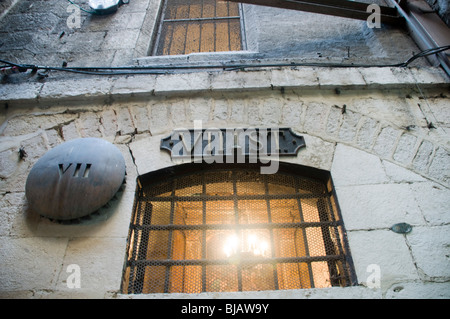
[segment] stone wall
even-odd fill
[[[234,297],[277,298],[449,298],[449,219],[448,206],[450,197],[448,119],[448,83],[441,71],[430,69],[359,69],[286,68],[245,71],[90,79],[2,85],[0,94],[3,105],[0,141],[0,226],[0,296],[7,298],[17,297],[36,298],[161,298],[227,298]],[[126,296],[119,293],[137,175],[178,164],[172,161],[168,153],[160,150],[160,140],[176,128],[192,128],[194,120],[201,120],[204,127],[289,127],[305,137],[306,146],[297,156],[286,161],[331,171],[348,236],[359,286],[343,288],[191,295],[156,295]],[[71,224],[56,223],[36,215],[27,204],[24,187],[27,175],[33,164],[49,149],[63,142],[79,137],[100,137],[112,142],[121,150],[127,165],[126,182],[113,200],[92,216]],[[74,264],[81,268],[81,288],[68,288],[68,266]],[[371,265],[378,265],[381,271],[380,288],[368,288]],[[412,233],[405,235],[393,233],[389,228],[400,221],[413,225]],[[27,157],[19,159],[18,148],[26,150]]]
[[[74,67],[132,65],[204,65],[245,62],[254,64],[302,62],[362,64],[366,67],[248,67],[226,72],[223,68],[159,75],[95,76],[50,72],[40,78],[30,72],[3,77],[0,86],[0,298],[390,298],[450,298],[449,230],[450,160],[448,78],[440,69],[429,67],[425,59],[418,59],[408,68],[368,67],[372,65],[403,62],[419,50],[404,29],[387,26],[371,30],[363,21],[247,5],[243,9],[247,50],[240,52],[204,54],[170,57],[148,57],[158,18],[161,0],[133,0],[110,16],[93,16],[81,11],[78,27],[68,23],[71,13],[68,2],[59,0],[16,0],[5,2],[9,8],[0,14],[0,57],[18,63]],[[194,120],[201,120],[204,127],[289,127],[305,137],[306,145],[296,157],[282,159],[285,161],[330,171],[334,182],[358,279],[358,286],[341,288],[225,293],[127,296],[119,294],[137,176],[179,164],[160,148],[160,140],[176,128],[192,128]],[[112,142],[124,154],[127,170],[126,181],[113,199],[92,215],[72,223],[58,223],[36,215],[25,198],[25,182],[32,167],[45,152],[62,143],[80,137],[98,137]],[[413,231],[406,235],[393,233],[389,228],[400,221],[412,224]],[[72,264],[80,268],[80,288],[70,286]],[[380,285],[371,289],[372,265],[380,268]]]
[[[2,59],[18,63],[61,67],[65,61],[69,67],[117,66],[158,63],[159,59],[148,59],[157,26],[161,0],[135,0],[126,5],[121,6],[115,14],[104,16],[91,15],[83,11],[79,11],[77,23],[73,23],[73,6],[66,0],[20,0],[4,17],[0,18],[0,55]],[[419,50],[405,29],[385,25],[378,29],[369,29],[364,21],[261,6],[243,5],[244,30],[246,41],[246,59],[282,59],[295,58],[302,61],[310,61],[327,63],[390,64],[403,62]],[[193,54],[188,56],[178,57],[184,61],[206,58],[202,55]],[[414,61],[414,66],[423,66],[428,64],[424,59]],[[77,2],[85,9],[90,10],[86,2]],[[165,63],[176,63],[177,59],[172,57]]]
[[[442,19],[447,25],[448,27],[450,24],[450,7],[448,1],[444,0],[426,0],[426,1],[439,15]]]

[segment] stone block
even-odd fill
[[[447,184],[450,184],[450,154],[447,150],[442,147],[437,147],[434,157],[429,167],[428,173],[430,176]]]
[[[14,157],[14,151],[17,151],[17,160],[14,171],[7,179],[1,180],[5,183],[0,183],[0,192],[24,192],[26,181],[29,171],[34,164],[48,149],[47,142],[43,132],[38,132],[38,134],[30,135],[27,136],[19,142],[12,148],[13,152],[10,156]],[[18,148],[23,148],[27,155],[23,160],[19,160]]]
[[[448,235],[450,232],[450,225],[442,225],[444,226],[426,227],[417,227],[413,228],[412,232],[407,236],[409,245],[410,245],[413,257],[418,267],[421,271],[427,280],[432,279],[442,281],[448,281],[450,277],[450,261],[449,257],[450,253],[450,239]]]
[[[50,81],[45,83],[40,93],[40,99],[70,99],[92,97],[97,97],[101,99],[106,99],[106,95],[110,93],[113,83],[113,81],[107,78],[76,78],[74,79],[70,79],[63,81]]]
[[[16,136],[30,134],[34,134],[37,130],[42,129],[46,130],[52,128],[56,127],[64,123],[68,123],[74,120],[78,117],[78,114],[70,114],[66,113],[56,114],[46,114],[38,113],[36,114],[32,113],[28,113],[22,115],[14,116],[8,119],[6,124],[2,132],[2,135],[7,136]]]
[[[130,111],[127,105],[120,105],[116,108],[118,131],[120,135],[125,135],[135,133],[135,129],[133,121],[131,117]],[[145,110],[146,112],[145,107],[141,113],[141,114],[144,118],[141,119],[145,121]],[[147,127],[147,131],[148,129],[148,123],[147,125],[143,125]]]
[[[372,264],[380,270],[380,289],[385,290],[400,281],[411,281],[419,279],[414,263],[407,245],[403,236],[388,230],[375,230],[371,231],[352,231],[348,232],[349,244],[359,283],[366,286],[372,279],[374,273]]]
[[[2,270],[0,273],[0,291],[12,291],[36,289],[54,289],[58,275],[60,272],[68,241],[67,238],[54,238],[40,237],[18,238],[0,237],[0,267]]]
[[[442,70],[442,69],[437,67],[433,68],[429,67],[424,68],[420,67],[411,67],[410,70],[415,80],[418,84],[434,86],[441,84],[448,87],[449,82],[448,78]]]
[[[379,122],[371,118],[365,117],[363,117],[362,122],[363,120],[363,123],[358,132],[356,143],[361,147],[365,149],[369,150],[372,148],[377,131],[378,133]]]
[[[132,121],[136,130],[137,133],[139,134],[144,132],[149,131],[149,121],[148,110],[147,106],[141,105],[134,105],[130,106],[130,112],[132,117]]]
[[[119,290],[122,277],[123,266],[126,243],[126,238],[116,238],[112,237],[106,238],[92,238],[80,237],[69,240],[65,253],[61,271],[59,274],[56,288],[61,291],[71,292],[75,295],[85,292],[86,293],[95,292],[104,294],[110,290]],[[69,265],[78,265],[80,272],[80,288],[72,288],[68,287],[68,282],[71,273],[68,268]]]
[[[410,134],[403,134],[400,138],[395,151],[393,155],[393,159],[398,162],[405,165],[409,164],[415,154],[416,149],[417,137],[414,136]]]
[[[113,32],[109,31],[104,38],[104,40],[101,45],[101,49],[104,50],[128,49],[132,50],[135,46],[139,35],[139,29],[120,29]],[[89,33],[94,33],[93,31]]]
[[[248,100],[247,106],[248,114],[247,116],[250,126],[273,127],[278,126],[281,116],[281,109],[282,101],[276,98],[272,97],[265,97],[264,99],[258,98]]]
[[[287,96],[283,101],[282,109],[281,120],[282,125],[286,126],[295,127],[299,127],[301,123],[302,114],[305,112],[303,102],[297,98],[293,96]]]
[[[339,130],[342,124],[343,119],[342,110],[336,105],[334,105],[330,110],[326,125],[326,132],[327,134],[336,138],[339,132]]]
[[[22,213],[23,213],[22,209],[24,205],[25,197],[23,192],[15,192],[13,193],[7,193],[0,196],[0,236],[6,237],[12,235],[18,235],[13,229],[15,219]]]
[[[356,136],[358,128],[358,124],[361,118],[361,114],[357,113],[347,110],[344,114],[342,124],[339,131],[339,138],[340,140],[350,142],[354,140]]]
[[[380,291],[376,289],[371,289],[361,286],[354,286],[342,288],[338,287],[324,288],[296,289],[277,290],[255,291],[231,292],[219,292],[197,293],[191,293],[187,294],[183,293],[157,294],[140,294],[132,295],[118,294],[114,297],[118,299],[161,299],[162,297],[166,299],[240,299],[257,299],[261,300],[276,299],[362,299],[379,299],[382,297]]]
[[[420,145],[416,154],[413,160],[412,165],[415,170],[425,173],[428,171],[428,167],[431,160],[432,154],[433,154],[434,146],[430,141],[424,140],[423,140]]]
[[[214,108],[212,112],[212,120],[215,121],[225,121],[228,119],[229,113],[229,100],[225,98],[217,98],[219,99],[214,99]]]
[[[170,112],[172,121],[174,125],[174,126],[183,125],[188,125],[186,124],[191,121],[187,114],[187,110],[185,101],[180,99],[180,100],[176,99],[176,100],[170,102]]]
[[[357,96],[349,101],[342,101],[351,107],[351,111],[362,114],[364,116],[378,121],[382,124],[384,129],[388,125],[395,128],[405,127],[412,124],[417,124],[417,118],[419,115],[413,112],[418,107],[415,105],[411,105],[404,99],[382,90],[373,89],[364,94],[363,91],[359,91]],[[340,95],[345,98],[344,94]]]
[[[78,53],[87,54],[95,52],[97,56],[97,65],[99,65],[99,56],[98,52],[104,48],[103,44],[107,35],[107,31],[101,31],[99,32],[75,32],[66,34],[63,38],[57,40],[55,35],[54,38],[57,41],[50,42],[47,36],[46,38],[44,34],[38,33],[41,37],[41,43],[45,43],[52,48],[55,52],[66,53],[70,53],[74,52]],[[42,47],[40,46],[34,50],[44,51],[38,49]],[[46,50],[45,53],[51,50]]]
[[[273,97],[269,97],[265,99],[261,105],[260,113],[261,119],[261,125],[264,127],[276,127],[280,124],[282,110],[283,100]],[[249,118],[252,116],[249,114]]]
[[[270,75],[269,71],[224,71],[222,72],[214,73],[210,75],[210,83],[209,88],[215,91],[230,90],[249,90],[266,89],[271,88],[271,82]]]
[[[384,170],[380,159],[376,156],[343,144],[338,144],[335,151],[331,171],[335,186],[342,186],[359,185],[384,183],[390,181]]]
[[[132,142],[129,145],[132,155],[135,160],[135,164],[139,175],[142,175],[149,172],[174,165],[171,159],[169,152],[160,150],[160,143],[161,139],[166,137],[171,133],[167,131],[167,134],[163,135],[157,135],[140,139]]]
[[[425,182],[421,183],[415,183],[411,185],[411,187],[414,197],[420,208],[426,222],[432,225],[441,225],[450,223],[450,216],[449,212],[450,202],[450,190],[444,186],[431,182]]]
[[[0,152],[0,177],[1,179],[5,179],[11,176],[16,170],[18,166],[19,159],[18,148],[11,148]]]
[[[365,81],[370,88],[386,87],[388,85],[393,86],[397,86],[401,83],[401,79],[400,79],[393,73],[391,68],[386,67],[382,68],[374,67],[369,68],[360,68],[360,72]]]
[[[27,155],[26,159],[28,163],[29,162],[34,163],[48,151],[48,146],[46,142],[46,140],[43,134],[41,133],[40,133],[36,135],[28,138],[21,141],[21,147],[26,151]]]
[[[117,120],[116,111],[111,108],[107,108],[101,113],[100,117],[100,121],[103,129],[103,135],[106,137],[115,137],[118,129],[117,124]]]
[[[102,137],[102,135],[100,127],[100,120],[97,113],[89,112],[84,112],[82,113],[81,113],[79,118],[77,121],[79,128],[79,130],[81,137],[85,138],[86,137],[98,137],[96,138]]]
[[[450,98],[446,96],[446,93],[442,93],[442,95],[435,98],[428,99],[427,107],[429,107],[429,112],[434,115],[435,119],[434,118],[433,123],[440,127],[449,128],[450,124]],[[445,89],[442,90],[445,92]],[[444,130],[447,131],[447,129]]]
[[[335,151],[335,143],[328,142],[320,138],[306,134],[301,134],[297,132],[296,133],[304,137],[305,141],[306,147],[300,149],[297,156],[291,157],[280,157],[280,161],[287,162],[317,168],[329,171],[331,169],[332,163],[333,155]]]
[[[152,93],[155,87],[156,79],[156,75],[137,75],[135,76],[119,77],[114,83],[111,93],[116,96],[128,96],[147,95]]]
[[[409,184],[378,184],[376,185],[344,186],[336,186],[336,191],[345,224],[348,230],[371,230],[376,229],[389,228],[398,223],[404,222],[413,225],[424,225],[425,223],[421,210],[414,198],[414,194],[411,189]]]
[[[142,25],[145,15],[145,11],[141,12],[134,12],[126,13],[121,10],[120,14],[109,15],[97,17],[97,16],[93,18],[92,22],[96,22],[88,25],[87,31],[91,32],[94,31],[103,31],[132,29],[140,29]],[[111,33],[116,33],[115,31]]]
[[[405,168],[393,163],[392,163],[385,160],[382,161],[386,174],[392,182],[401,183],[407,183],[422,182],[426,181],[426,179],[419,175]]]
[[[341,86],[357,88],[355,87],[365,87],[366,83],[358,68],[317,68],[316,70],[319,82],[320,88],[323,89],[334,89]]]
[[[384,158],[390,158],[392,155],[398,139],[400,137],[401,131],[390,127],[384,127],[381,131],[377,138],[374,146],[373,151],[379,155]]]
[[[42,83],[38,83],[28,82],[29,83],[13,84],[0,84],[0,101],[11,101],[11,103],[15,101],[17,102],[22,101],[30,100],[34,100],[38,97],[43,85]]]
[[[300,68],[287,68],[275,69],[271,70],[270,79],[273,87],[278,88],[282,87],[286,89],[291,88],[319,88],[319,82],[316,68],[306,67],[302,67]]]
[[[189,99],[187,111],[192,122],[195,121],[201,121],[204,123],[208,121],[213,107],[213,100],[210,98],[206,96],[207,97],[198,97]]]
[[[317,102],[312,102],[307,104],[306,114],[304,124],[304,129],[309,133],[321,133],[324,131],[329,110],[329,108],[326,104]]]
[[[450,299],[450,283],[446,282],[442,283],[438,282],[400,282],[390,287],[386,293],[385,298],[388,299],[425,299],[429,300],[434,299]]]
[[[248,116],[247,112],[247,108],[244,101],[239,101],[231,103],[231,108],[230,121],[233,123],[238,123],[240,124],[247,123],[247,116]]]
[[[151,134],[159,134],[163,132],[168,132],[172,126],[170,120],[170,111],[169,107],[167,103],[159,103],[154,101],[149,104],[150,118],[150,130]]]
[[[63,142],[60,131],[60,129],[59,127],[55,129],[50,129],[45,131],[46,134],[46,138],[48,142],[49,147],[52,148],[53,148]]]
[[[184,92],[188,92],[192,93],[197,92],[201,92],[209,90],[209,77],[208,73],[204,72],[200,72],[198,73],[183,73],[179,74],[157,75],[156,80],[154,94],[158,95],[173,94]]]
[[[70,139],[75,139],[80,137],[80,132],[79,132],[75,122],[71,122],[67,124],[62,126],[61,129],[62,135],[65,141],[72,140]]]

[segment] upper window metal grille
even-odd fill
[[[140,180],[130,229],[127,256],[122,285],[122,293],[186,293],[293,289],[352,285],[355,280],[343,222],[340,216],[331,180],[323,181],[289,173],[279,173],[272,175],[261,175],[257,169],[246,167],[240,169],[211,169],[175,175],[170,178],[164,175],[152,176]]]
[[[199,52],[242,51],[241,23],[240,18],[240,8],[239,4],[226,1],[206,0],[166,0],[164,4],[159,31],[153,53],[155,55],[178,55]]]

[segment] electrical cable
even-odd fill
[[[39,70],[66,72],[91,75],[127,75],[150,74],[166,74],[171,71],[182,70],[220,69],[227,71],[240,70],[248,68],[279,67],[324,67],[343,68],[356,67],[360,68],[381,67],[406,67],[417,59],[442,52],[450,49],[450,45],[446,46],[438,47],[422,51],[403,62],[391,64],[346,64],[342,63],[298,62],[285,63],[237,64],[228,64],[224,63],[218,64],[196,65],[174,65],[144,66],[128,66],[106,67],[60,67],[44,66],[25,64],[20,64],[0,59],[0,63],[9,66],[13,66],[18,68],[23,72],[30,70],[36,71]]]

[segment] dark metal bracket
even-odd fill
[[[228,0],[228,1],[281,8],[329,15],[354,19],[366,20],[371,16],[372,12],[366,12],[369,4],[355,1],[329,0]],[[392,24],[400,24],[404,22],[404,19],[400,16],[395,8],[384,6],[380,6],[380,19],[381,23]]]

